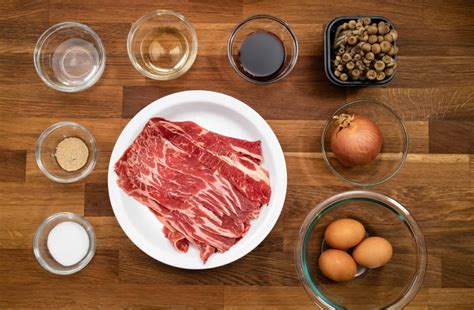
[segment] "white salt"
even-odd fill
[[[49,251],[53,258],[60,264],[64,266],[70,266],[75,264],[82,260],[87,254],[89,247],[89,238],[87,232],[80,224],[70,221],[66,221],[55,226],[50,232],[48,236],[47,245]]]

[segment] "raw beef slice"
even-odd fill
[[[250,227],[250,221],[258,216],[261,205],[269,202],[271,193],[268,172],[259,165],[263,160],[260,141],[248,141],[224,136],[207,130],[192,122],[173,122],[160,118],[152,118],[115,165],[115,170],[118,176],[118,185],[128,194],[148,207],[163,225],[163,233],[178,251],[187,252],[190,243],[194,244],[200,251],[204,263],[214,251],[225,252],[244,236]]]

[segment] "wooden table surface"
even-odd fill
[[[263,1],[152,1],[146,0],[66,1],[62,0],[28,1],[5,0],[0,3],[0,308],[20,307],[187,308],[263,309],[268,307],[287,309],[312,308],[312,304],[296,278],[293,260],[293,250],[300,223],[315,204],[334,194],[354,188],[334,177],[321,159],[319,139],[324,121],[338,106],[352,99],[368,97],[379,99],[394,108],[406,121],[411,141],[407,162],[398,175],[388,182],[372,189],[396,198],[414,214],[425,235],[429,253],[427,273],[423,287],[410,305],[410,309],[473,309],[474,302],[474,2],[468,0],[360,1],[287,0]],[[277,135],[285,152],[288,174],[288,193],[283,213],[272,232],[258,248],[237,262],[215,270],[199,272],[174,269],[155,261],[143,253],[125,236],[113,215],[107,193],[106,179],[108,160],[115,141],[127,121],[150,102],[167,94],[190,89],[204,89],[222,92],[240,99],[258,111],[269,123]],[[342,89],[331,85],[323,73],[323,27],[330,19],[341,15],[383,15],[392,20],[399,30],[399,70],[394,80],[385,88]],[[40,80],[33,67],[33,49],[40,34],[51,25],[64,21],[78,21],[90,25],[101,37],[108,53],[105,73],[94,87],[80,93],[68,94],[49,89]],[[132,22],[145,13],[160,8],[175,10],[185,15],[195,26],[199,40],[198,58],[190,71],[178,80],[163,82],[146,79],[131,66],[126,51],[126,38]],[[242,18],[258,13],[269,13],[283,18],[294,28],[300,44],[299,61],[292,73],[282,81],[264,86],[252,84],[241,79],[231,69],[226,56],[226,42],[230,31]],[[97,253],[88,267],[78,274],[67,277],[54,276],[41,269],[32,253],[32,237],[39,223],[48,216],[59,211],[69,211],[84,215],[94,226],[97,236]],[[99,154],[98,164],[92,174],[83,181],[67,185],[50,182],[39,170],[34,159],[35,142],[40,133],[51,124],[65,120],[77,121],[90,129],[98,142]]]

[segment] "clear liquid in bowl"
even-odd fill
[[[190,50],[188,41],[179,29],[172,27],[157,27],[147,34],[141,43],[140,48],[140,53],[145,66],[147,67],[149,71],[160,75],[173,73],[180,70],[185,65],[187,60],[189,57],[189,50]]]
[[[99,69],[100,60],[98,51],[92,43],[80,38],[70,38],[56,47],[51,57],[51,66],[57,80],[62,84],[70,86],[83,85],[95,75]]]

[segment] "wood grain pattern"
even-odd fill
[[[314,305],[300,285],[294,269],[294,249],[301,223],[314,206],[332,195],[355,188],[335,177],[322,160],[320,136],[326,120],[342,103],[360,98],[375,98],[387,104],[405,120],[410,137],[409,156],[400,173],[390,181],[370,189],[389,195],[403,204],[412,212],[424,233],[428,248],[428,268],[423,287],[406,309],[414,310],[474,309],[474,95],[474,30],[474,2],[467,0],[392,0],[388,1],[362,0],[331,1],[317,0],[233,0],[147,1],[7,0],[0,3],[0,308],[213,309],[313,309]],[[226,93],[248,104],[264,117],[277,135],[285,154],[288,173],[288,192],[282,215],[268,237],[250,254],[230,265],[207,271],[185,271],[161,264],[140,251],[126,236],[115,219],[110,205],[107,188],[108,161],[116,139],[127,122],[142,108],[162,96],[189,89],[205,89]],[[325,25],[338,15],[384,15],[396,25],[400,38],[399,70],[393,81],[384,87],[344,89],[333,86],[325,77],[323,63],[323,33]],[[54,91],[42,83],[33,66],[33,51],[38,38],[50,25],[67,20],[82,22],[92,27],[104,41],[107,57],[106,69],[97,84],[84,92],[69,94]],[[198,57],[191,70],[177,80],[164,82],[147,79],[133,68],[127,56],[126,41],[131,24],[145,13],[159,8],[177,11],[186,16],[196,29],[199,41]],[[242,80],[229,65],[226,53],[227,39],[235,24],[245,17],[260,13],[274,14],[288,22],[299,39],[299,59],[292,73],[283,80],[271,85],[256,85]],[[54,276],[41,269],[32,252],[32,238],[37,227],[47,216],[60,211],[68,211],[83,215],[93,224],[97,238],[97,252],[90,265],[78,274],[67,277]],[[58,184],[47,179],[37,167],[34,156],[36,140],[43,130],[54,123],[66,120],[75,121],[87,127],[96,138],[99,155],[98,165],[85,180],[72,184]],[[389,274],[386,281],[399,284],[397,274]],[[395,244],[404,242],[402,237],[390,236]],[[394,148],[390,141],[385,141],[387,149]],[[362,309],[366,300],[359,300]]]

